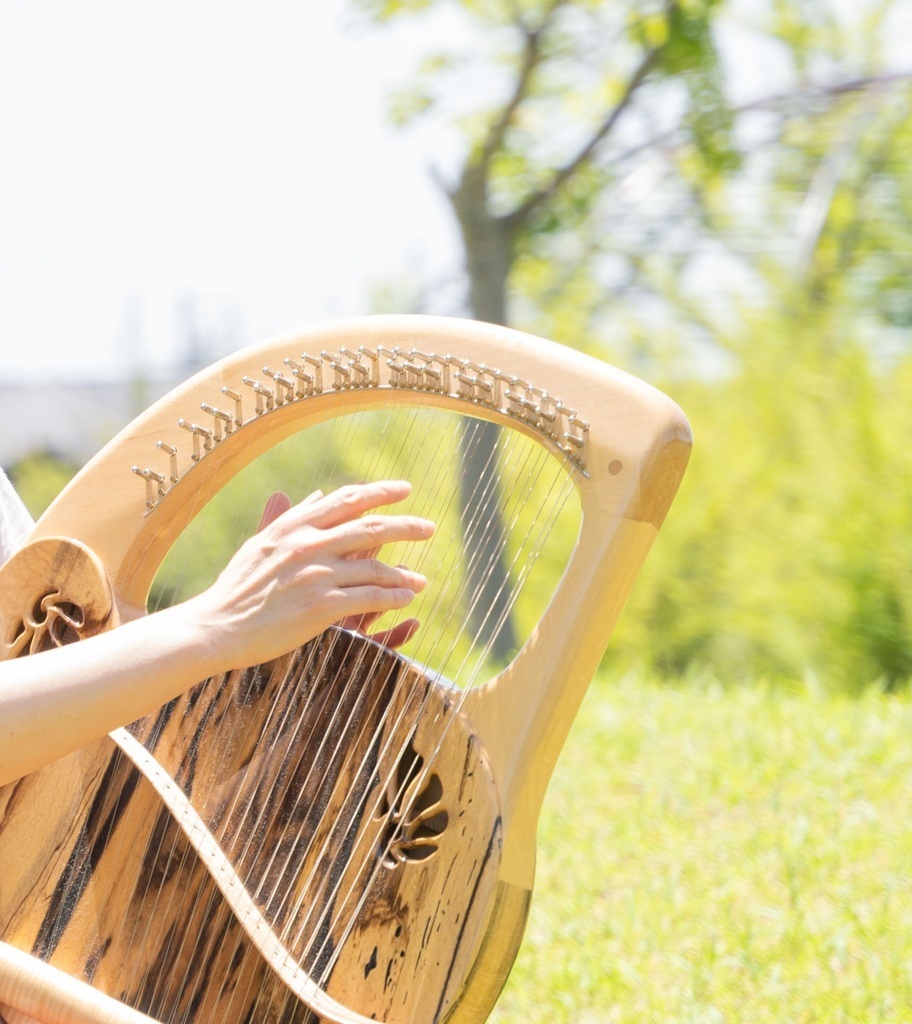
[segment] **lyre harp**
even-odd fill
[[[506,328],[447,318],[404,316],[342,321],[246,349],[201,372],[138,418],[85,467],[41,518],[28,544],[0,573],[0,599],[7,658],[105,628],[144,612],[162,563],[202,507],[261,458],[314,430],[318,439],[284,465],[333,474],[332,453],[354,447],[365,456],[355,472],[387,473],[390,466],[413,482],[415,508],[456,524],[439,538],[418,653],[404,658],[345,630],[332,630],[271,664],[206,681],[161,711],[0,791],[0,1006],[10,1007],[10,1024],[31,1020],[136,1022],[311,1021],[469,1024],[487,1017],[519,948],[533,884],[536,824],[548,779],[625,599],[672,501],[690,454],[690,429],[678,406],[651,387],[588,356]],[[471,633],[490,550],[508,562],[509,607],[525,624],[520,644],[503,664],[492,658],[485,629]],[[456,481],[467,434],[478,423],[495,425],[498,439],[476,479]],[[532,571],[569,501],[577,510],[563,570]],[[460,522],[453,512],[458,482],[490,495],[500,525]],[[366,416],[367,438],[350,442],[348,423]],[[546,597],[537,593],[544,578],[560,580]]]

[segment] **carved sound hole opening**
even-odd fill
[[[399,864],[426,860],[437,851],[439,838],[448,826],[449,815],[443,803],[443,786],[438,775],[424,770],[424,761],[410,742],[386,785],[380,807],[378,816],[387,822],[382,834],[379,852],[384,864],[389,868]]]
[[[14,623],[10,633],[9,647],[16,657],[32,654],[62,646],[79,640],[86,623],[86,613],[80,605],[62,599],[59,590],[54,589],[35,599],[28,616]]]

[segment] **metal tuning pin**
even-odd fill
[[[414,347],[405,352],[397,346],[341,348],[336,352],[323,350],[319,357],[303,353],[298,360],[287,356],[281,360],[288,373],[264,366],[262,372],[272,386],[245,374],[240,381],[255,394],[255,419],[279,408],[324,393],[324,366],[329,365],[333,374],[332,389],[337,392],[372,388],[387,388],[444,395],[506,414],[541,434],[581,470],[585,471],[590,424],[550,393],[517,376],[453,354],[440,355]],[[178,425],[193,437],[190,457],[195,464],[217,445],[244,426],[243,394],[224,385],[220,393],[233,404],[233,412],[202,401],[200,408],[212,418],[211,428],[181,418]],[[170,458],[168,478],[152,469],[133,467],[133,472],[145,480],[147,489],[146,506],[151,510],[180,477],[177,447],[159,440],[156,447]]]
[[[295,386],[294,381],[287,379],[281,371],[274,371],[265,366],[263,366],[263,373],[275,382],[275,402],[276,406],[281,406],[289,402],[293,401],[295,396],[294,392]]]
[[[243,426],[242,399],[241,394],[227,387],[221,387],[221,394],[233,401],[235,406],[234,419],[234,423],[237,428]]]
[[[351,372],[350,386],[361,388],[379,386],[379,355],[362,345],[355,351],[343,347],[340,351],[340,355],[346,356],[349,361],[348,367]]]
[[[439,394],[448,394],[450,387],[450,365],[447,359],[439,357],[433,353],[427,353],[414,348],[409,353],[416,371],[416,387],[422,390],[435,392]],[[414,362],[419,359],[422,361],[420,367]]]
[[[391,350],[382,346],[378,348],[378,356],[382,356],[389,373],[389,386],[396,388],[403,388],[408,386],[408,376],[407,365],[400,361],[401,351],[397,346]]]
[[[262,415],[267,412],[272,411],[275,406],[275,392],[260,381],[245,375],[242,379],[242,383],[252,389],[255,395],[255,411],[257,415]]]
[[[235,420],[232,414],[204,402],[201,405],[201,409],[213,417],[213,438],[216,443],[220,442],[224,437],[232,432],[235,428]]]
[[[178,422],[179,426],[190,433],[193,441],[193,449],[191,456],[194,462],[199,461],[203,454],[211,449],[213,445],[213,430],[188,421],[182,418]]]
[[[295,398],[305,398],[321,393],[323,389],[322,368],[322,360],[303,353],[300,362],[288,357],[283,360],[284,364],[290,369],[296,381]]]
[[[147,467],[142,469],[134,464],[131,471],[145,480],[146,484],[146,508],[150,509],[154,508],[160,499],[165,493],[164,483],[166,478],[161,474]]]
[[[172,484],[177,482],[179,477],[177,457],[178,453],[178,449],[174,446],[162,441],[158,441],[155,446],[168,455],[170,463],[170,471],[169,478]]]
[[[351,387],[351,380],[352,372],[350,366],[344,365],[342,361],[341,355],[336,355],[324,351],[322,354],[323,358],[328,362],[333,371],[333,386],[335,390],[345,390]]]

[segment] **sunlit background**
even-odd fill
[[[681,403],[695,427],[695,456],[622,619],[550,792],[541,834],[541,879],[523,952],[497,1020],[594,1022],[898,1022],[912,1019],[912,746],[912,450],[912,4],[902,0],[275,0],[259,3],[0,3],[0,459],[37,514],[105,439],[168,386],[237,347],[319,321],[376,311],[431,312],[500,320],[588,351],[654,382]]]
[[[211,359],[225,350],[319,320],[366,311],[373,290],[403,275],[442,276],[455,270],[453,227],[427,173],[429,148],[393,131],[386,114],[386,90],[413,60],[417,44],[411,33],[392,42],[354,26],[351,10],[340,0],[303,5],[279,1],[255,6],[211,2],[141,6],[95,0],[79,6],[55,1],[34,5],[4,4],[0,16],[0,139],[3,155],[0,197],[0,331],[4,380],[27,381],[43,374],[66,380],[130,374]]]
[[[72,469],[166,388],[231,350],[314,322],[377,311],[453,313],[508,323],[589,351],[668,390],[687,410],[697,433],[696,455],[670,526],[638,589],[612,655],[678,674],[703,665],[726,678],[821,678],[837,689],[900,685],[912,671],[912,580],[904,557],[910,493],[904,471],[912,291],[909,86],[911,15],[908,3],[755,2],[489,4],[338,0],[306,8],[277,0],[256,9],[208,3],[139,9],[97,0],[87,5],[5,5],[0,36],[0,132],[2,136],[0,457],[39,512]]]

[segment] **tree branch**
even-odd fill
[[[507,131],[515,113],[525,97],[531,77],[541,60],[540,38],[558,9],[565,4],[567,0],[552,0],[536,29],[528,29],[523,23],[520,10],[515,7],[515,17],[517,25],[524,34],[525,44],[521,68],[512,94],[497,119],[493,122],[482,147],[475,169],[486,177],[487,170],[494,155],[502,146]]]
[[[527,33],[525,35],[525,45],[521,68],[512,94],[498,117],[492,124],[480,152],[477,168],[486,172],[494,155],[501,147],[509,125],[515,113],[525,96],[530,79],[541,58],[538,32]]]
[[[645,53],[640,63],[629,80],[622,96],[587,142],[569,162],[555,172],[550,182],[528,196],[524,202],[506,217],[518,225],[525,221],[534,210],[548,199],[578,172],[580,168],[590,160],[601,143],[610,133],[621,116],[631,103],[637,90],[655,66],[661,51],[661,47],[654,47]]]
[[[471,207],[479,209],[485,208],[491,163],[498,151],[502,149],[506,134],[517,110],[526,97],[532,75],[542,59],[540,39],[558,9],[569,0],[550,0],[548,5],[536,29],[528,29],[523,23],[519,6],[514,7],[517,26],[526,38],[521,68],[512,93],[497,118],[493,120],[476,159],[469,158],[464,165],[458,184],[446,193],[455,210],[460,223],[464,223],[463,211]]]
[[[854,92],[862,92],[874,87],[887,86],[912,79],[912,70],[908,70],[845,80],[827,85],[811,84],[790,92],[775,94],[746,103],[733,109],[735,115],[758,110],[768,109],[783,104],[792,99],[806,99],[814,96],[831,97]]]
[[[773,94],[753,100],[732,108],[732,112],[735,117],[748,113],[763,111],[773,111],[791,101],[799,102],[812,100],[816,98],[837,98],[843,95],[912,81],[912,70],[846,80],[828,85],[811,84],[789,92]],[[679,134],[677,127],[659,135],[653,136],[619,154],[614,162],[621,164],[645,151],[650,150],[669,142]]]

